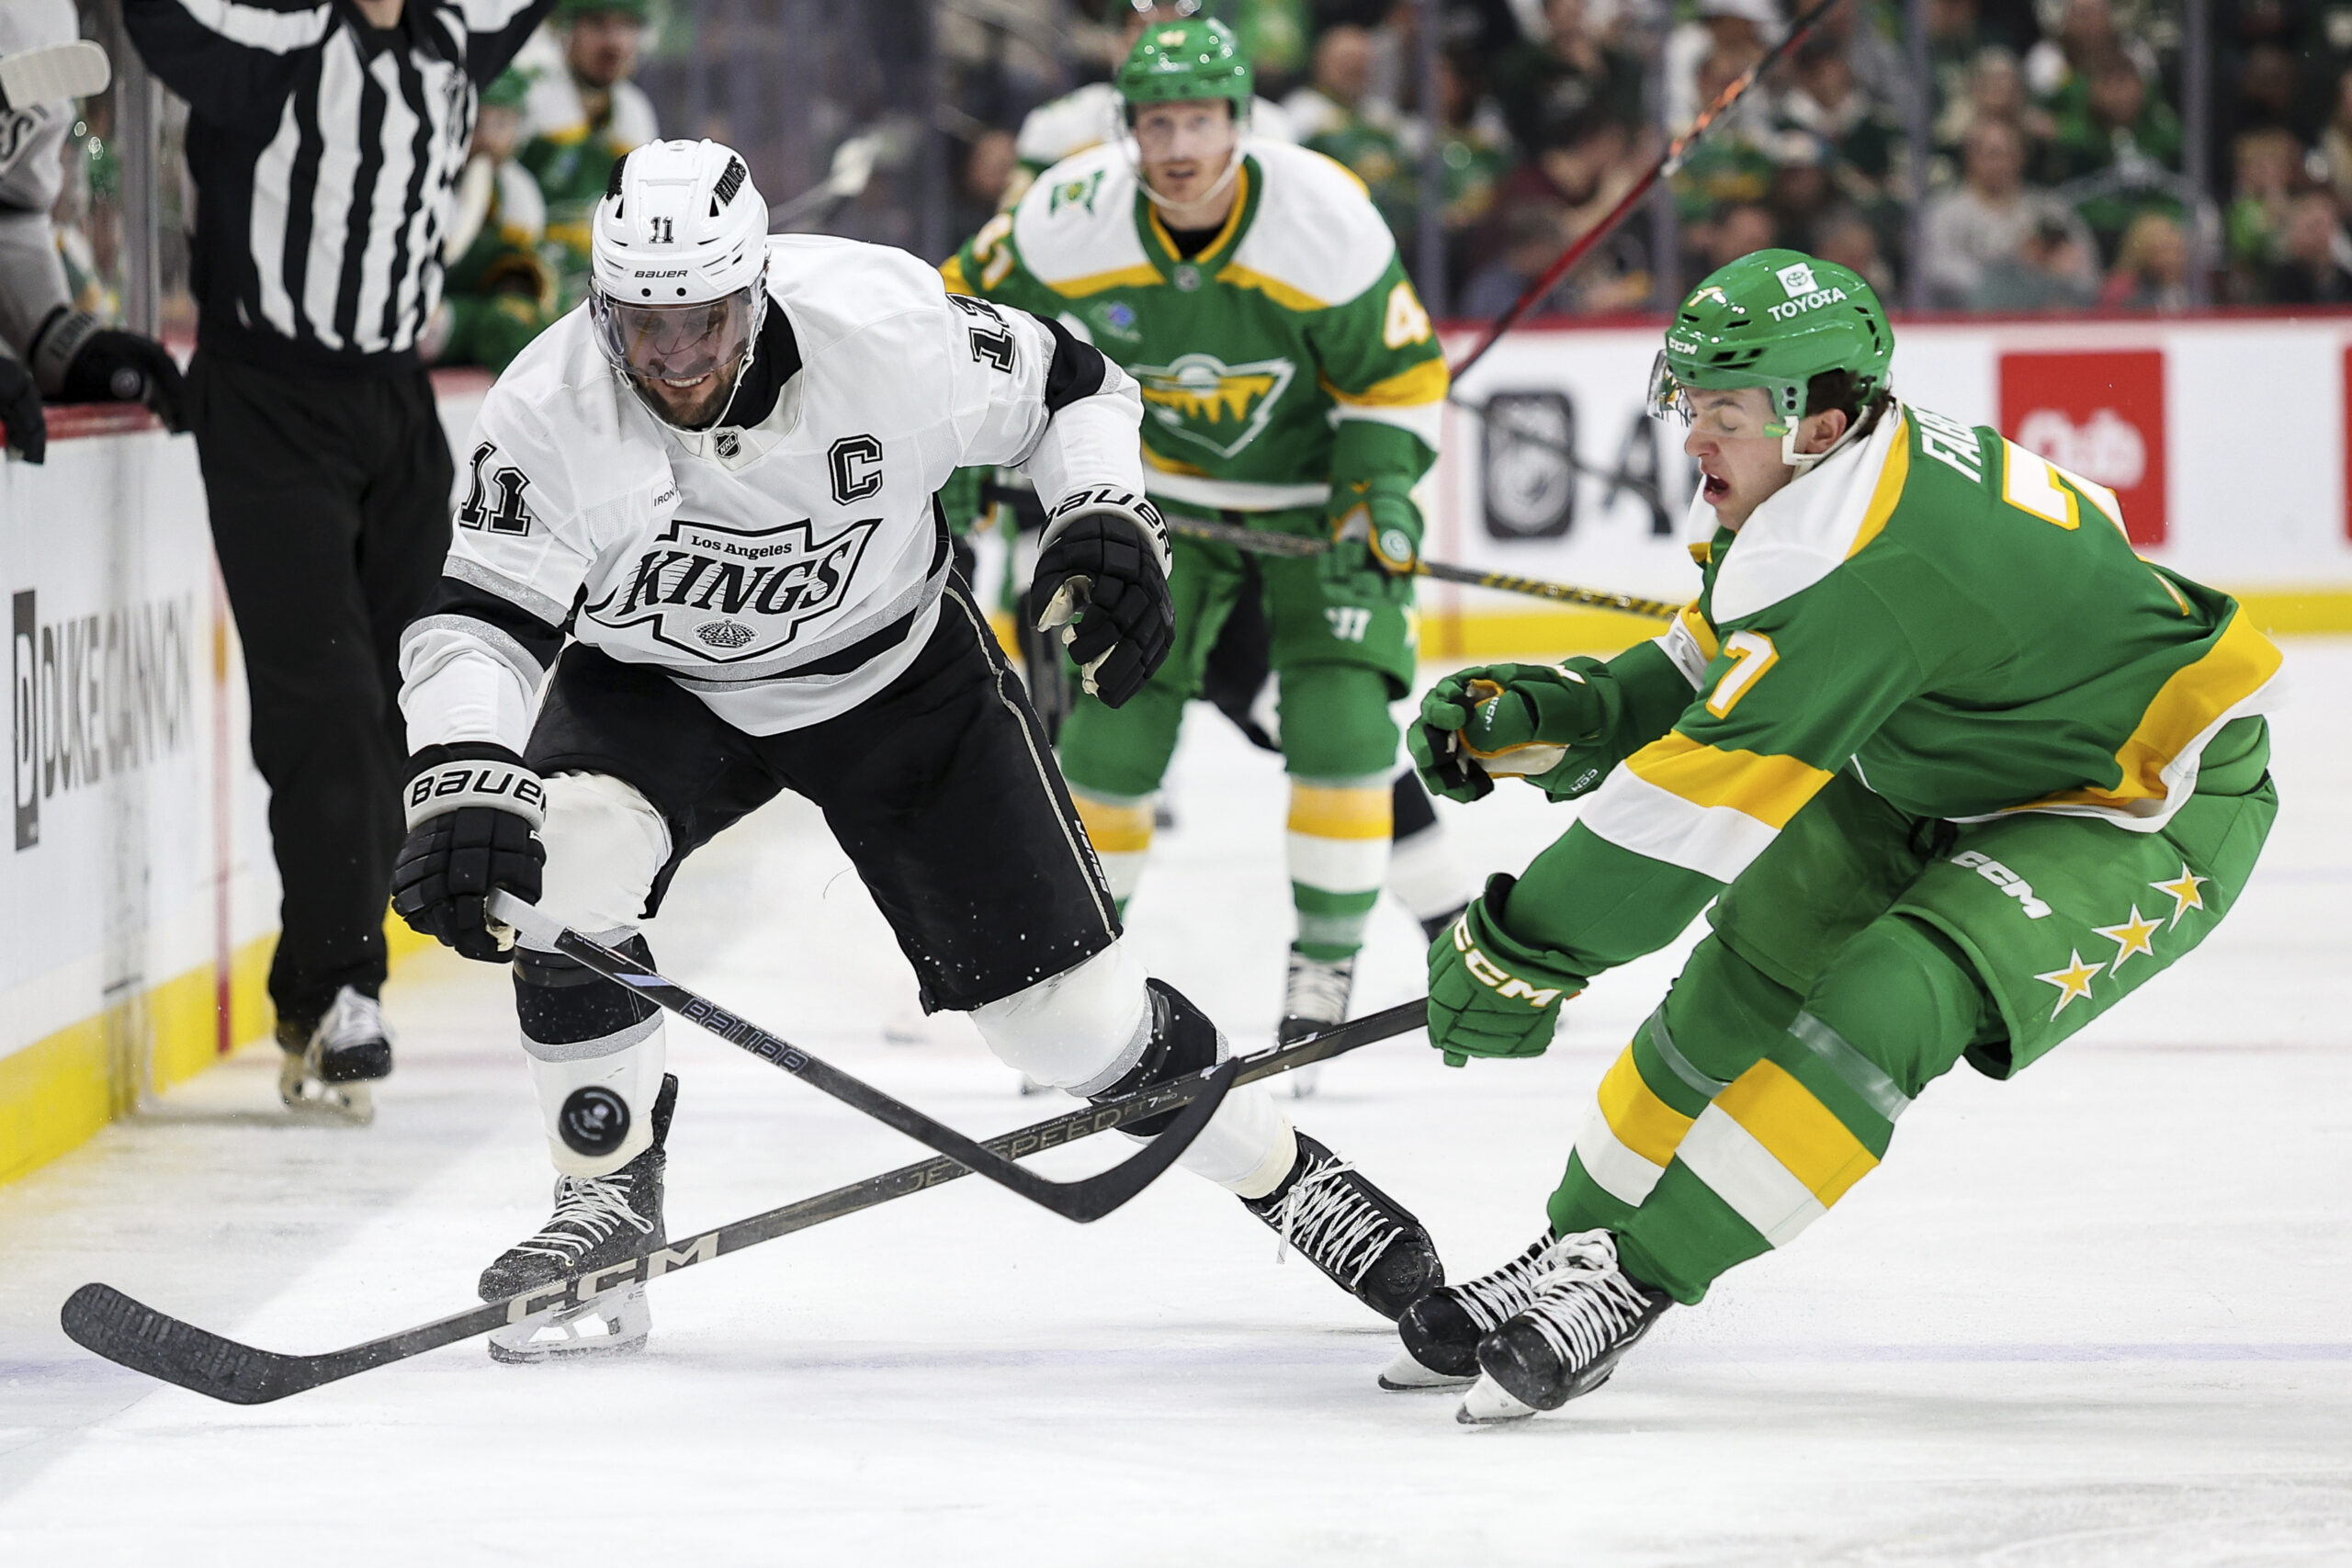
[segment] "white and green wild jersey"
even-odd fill
[[[1102,146],[1059,163],[1043,174],[1013,209],[989,223],[944,266],[949,290],[982,296],[1063,321],[1139,382],[1146,408],[1142,436],[1148,486],[1157,498],[1198,509],[1264,512],[1323,504],[1334,485],[1396,476],[1411,483],[1433,462],[1448,377],[1438,337],[1402,268],[1391,235],[1357,179],[1335,162],[1301,148],[1250,141],[1232,212],[1221,231],[1191,256],[1182,255],[1121,148]]]

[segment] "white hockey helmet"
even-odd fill
[[[594,339],[605,356],[636,389],[657,416],[677,424],[672,406],[645,385],[658,379],[678,387],[718,373],[729,403],[752,357],[765,311],[767,210],[739,153],[707,140],[650,142],[619,159],[593,216],[590,304]],[[720,422],[725,404],[697,398],[714,412],[695,427]]]

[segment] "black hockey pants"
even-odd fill
[[[187,373],[187,395],[218,557],[247,664],[253,754],[272,792],[268,821],[282,886],[281,930],[268,986],[281,1021],[306,1030],[345,984],[375,995],[386,973],[382,927],[401,822],[397,795],[408,751],[398,704],[397,640],[439,577],[449,544],[452,462],[427,375],[420,369],[384,375],[300,374],[259,367],[199,350]]]

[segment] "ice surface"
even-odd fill
[[[1520,1428],[1459,1430],[1448,1394],[1378,1392],[1389,1331],[1295,1260],[1229,1198],[1178,1173],[1100,1225],[1075,1227],[975,1180],[907,1199],[655,1285],[655,1338],[645,1356],[604,1365],[499,1368],[470,1344],[254,1410],[223,1406],[95,1360],[62,1338],[54,1314],[73,1286],[100,1278],[203,1325],[288,1350],[324,1349],[461,1308],[481,1264],[543,1218],[548,1175],[500,971],[424,959],[391,992],[401,1064],[367,1132],[284,1126],[268,1054],[248,1054],[0,1197],[0,1564],[493,1562],[1311,1564],[2176,1564],[2352,1562],[2352,735],[2343,717],[2352,640],[2296,643],[2292,705],[2278,727],[2283,814],[2254,889],[2200,953],[2010,1085],[1956,1072],[1907,1115],[1888,1163],[1790,1249],[1738,1269],[1701,1309],[1673,1313],[1599,1395]],[[975,1134],[1045,1115],[952,1019],[883,1043],[911,1010],[912,982],[868,900],[810,810],[788,802],[721,840],[684,874],[652,938],[662,964],[720,1000]],[[1372,1048],[1333,1065],[1296,1115],[1428,1219],[1457,1273],[1482,1272],[1531,1240],[1599,1072],[1675,969],[1667,954],[1597,984],[1547,1058],[1444,1071],[1418,1040]],[[1178,814],[1134,914],[1144,953],[1248,1043],[1272,1029],[1287,929],[1278,766],[1196,707],[1171,789]],[[684,1077],[670,1171],[673,1232],[718,1223],[920,1156],[916,1145],[675,1022],[671,1058]],[[1483,869],[1516,869],[1568,818],[1510,787],[1445,821]],[[1419,934],[1384,908],[1366,962],[1360,1010],[1417,993]],[[1094,1148],[1055,1156],[1066,1171],[1102,1163]]]

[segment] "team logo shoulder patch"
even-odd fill
[[[1095,199],[1104,176],[1104,171],[1097,170],[1086,178],[1058,182],[1049,191],[1047,213],[1049,217],[1058,214],[1065,207],[1079,207],[1091,216],[1095,211]]]
[[[582,611],[591,621],[615,630],[639,629],[665,648],[680,650],[706,662],[724,664],[776,656],[792,645],[802,628],[840,608],[880,518],[855,521],[831,536],[819,540],[810,519],[753,531],[678,518],[650,540],[637,560],[615,580],[611,592]]]

